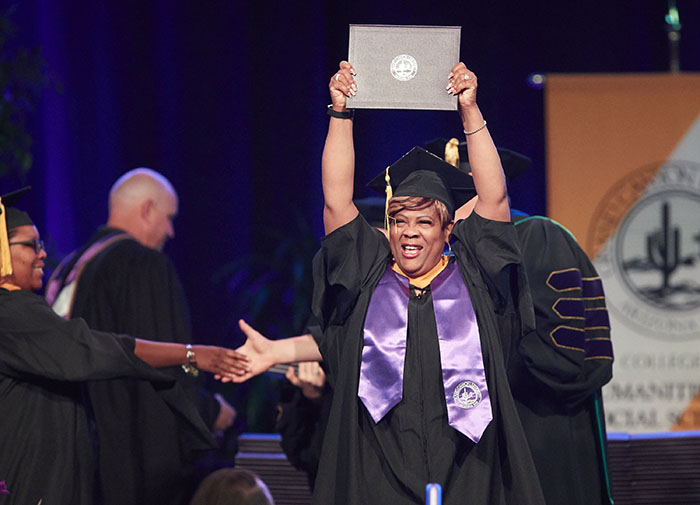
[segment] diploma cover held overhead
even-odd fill
[[[348,108],[444,110],[457,110],[457,98],[446,93],[447,76],[454,65],[459,62],[461,27],[374,25],[350,25],[348,59],[356,71],[357,95],[348,99]]]

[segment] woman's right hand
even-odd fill
[[[337,111],[345,111],[347,104],[347,97],[356,95],[357,87],[354,79],[355,71],[351,64],[346,61],[341,61],[339,65],[339,70],[331,78],[329,86],[332,108]]]

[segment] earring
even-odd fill
[[[446,254],[447,256],[451,256],[453,255],[451,247],[451,243],[448,241],[446,243],[448,247],[448,250]]]

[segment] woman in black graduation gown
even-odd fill
[[[15,196],[0,198],[0,477],[10,494],[0,494],[0,504],[88,505],[100,502],[98,491],[94,488],[95,460],[91,438],[91,428],[88,416],[89,405],[84,400],[84,381],[129,377],[150,381],[159,392],[165,408],[169,408],[182,427],[182,435],[201,448],[210,448],[211,441],[207,427],[170,377],[152,368],[190,364],[195,362],[182,344],[155,342],[90,330],[82,319],[67,321],[55,314],[42,297],[31,292],[41,288],[45,253],[37,230],[27,214],[10,207]],[[245,367],[237,362],[241,356],[233,351],[209,346],[192,346],[197,368],[228,376]]]
[[[448,75],[448,92],[458,96],[459,112],[468,143],[474,183],[470,184],[467,174],[419,148],[414,148],[369,185],[390,183],[389,238],[366,223],[352,202],[354,170],[353,123],[346,107],[346,98],[357,91],[351,64],[343,61],[329,83],[332,104],[330,124],[322,159],[325,237],[315,261],[313,313],[322,330],[316,340],[335,390],[314,493],[314,504],[423,504],[426,483],[441,483],[445,505],[544,504],[532,461],[507,382],[505,366],[509,351],[521,333],[532,328],[533,316],[508,205],[500,161],[476,101],[477,77],[460,62]],[[269,341],[241,322],[249,340],[242,349],[252,357],[252,374],[274,362],[314,358],[307,340]],[[478,193],[473,213],[463,205]],[[451,239],[453,255],[442,254]]]

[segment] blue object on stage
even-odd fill
[[[442,505],[442,492],[441,485],[436,483],[430,483],[426,485],[426,505]]]

